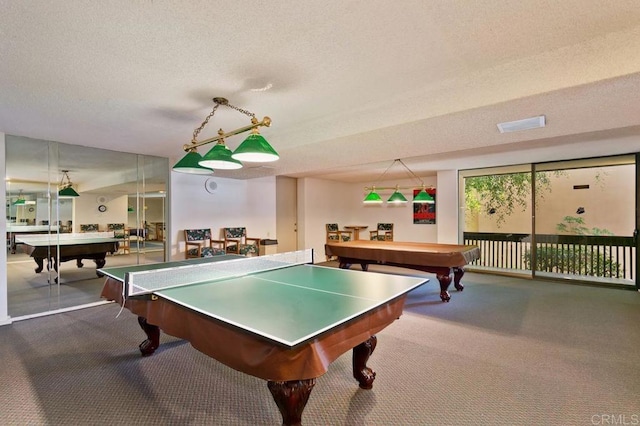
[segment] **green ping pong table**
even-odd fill
[[[148,338],[139,345],[143,356],[151,355],[159,346],[160,331],[189,341],[193,347],[228,366],[244,373],[265,379],[286,425],[300,424],[303,411],[317,378],[326,372],[330,363],[352,348],[353,376],[364,390],[372,388],[376,373],[365,364],[377,345],[376,334],[401,316],[407,293],[428,281],[424,278],[362,272],[312,265],[312,250],[249,258],[225,255],[186,261],[102,269],[107,278],[102,294],[104,298],[118,302],[138,316],[138,321]]]

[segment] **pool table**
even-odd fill
[[[480,255],[478,246],[428,243],[366,240],[355,241],[330,243],[325,244],[325,252],[327,256],[334,256],[338,258],[340,268],[347,269],[353,264],[360,264],[363,270],[367,270],[369,264],[379,264],[406,268],[435,273],[441,288],[440,296],[443,302],[449,302],[451,298],[448,289],[453,275],[454,287],[461,292],[465,288],[460,282],[464,273],[464,266],[478,259]]]
[[[107,237],[91,236],[85,237],[80,234],[74,238],[74,234],[60,234],[59,238],[47,238],[47,236],[36,236],[30,235],[16,238],[17,242],[21,243],[22,250],[33,258],[37,265],[35,272],[40,274],[44,267],[44,261],[47,260],[47,267],[53,266],[57,272],[59,263],[71,260],[76,260],[76,266],[81,269],[83,266],[82,259],[90,259],[94,261],[96,265],[96,269],[101,268],[106,264],[106,253],[117,253],[120,240],[111,236]],[[103,275],[96,272],[99,277]]]

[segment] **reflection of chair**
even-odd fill
[[[125,228],[125,223],[111,223],[107,225],[107,230],[114,233],[114,238],[120,239],[119,244],[119,250],[122,250],[123,254],[126,253],[130,253],[130,235],[129,230]]]
[[[225,254],[224,241],[218,240],[212,240],[211,229],[189,229],[184,230],[185,236],[185,258],[187,259],[191,258],[210,257],[217,255],[221,255]]]
[[[393,223],[378,223],[376,231],[370,231],[370,240],[387,241],[393,241]]]
[[[97,232],[99,231],[99,227],[98,224],[81,224],[80,227],[80,232]]]
[[[352,240],[352,231],[340,230],[337,223],[327,223],[326,226],[326,243],[335,242],[344,242]],[[330,260],[330,256],[327,256],[327,260]]]
[[[259,250],[260,238],[255,238],[247,237],[246,227],[234,227],[232,228],[224,228],[224,241],[227,253],[232,253],[246,255],[259,255]]]

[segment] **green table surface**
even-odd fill
[[[231,278],[205,282],[155,291],[154,294],[181,306],[289,347],[293,347],[308,341],[321,334],[377,308],[428,282],[428,278],[403,276],[334,268],[305,264]],[[180,265],[184,262],[170,262],[159,264],[100,269],[102,273],[122,281],[126,272],[164,268],[169,264]],[[210,261],[225,260],[223,256],[213,256]]]

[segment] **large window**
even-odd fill
[[[531,276],[626,285],[634,285],[636,280],[635,215],[635,155],[568,161],[461,172],[460,177],[464,195],[463,233],[465,242],[479,245],[483,255],[474,268],[512,273],[523,273]]]

